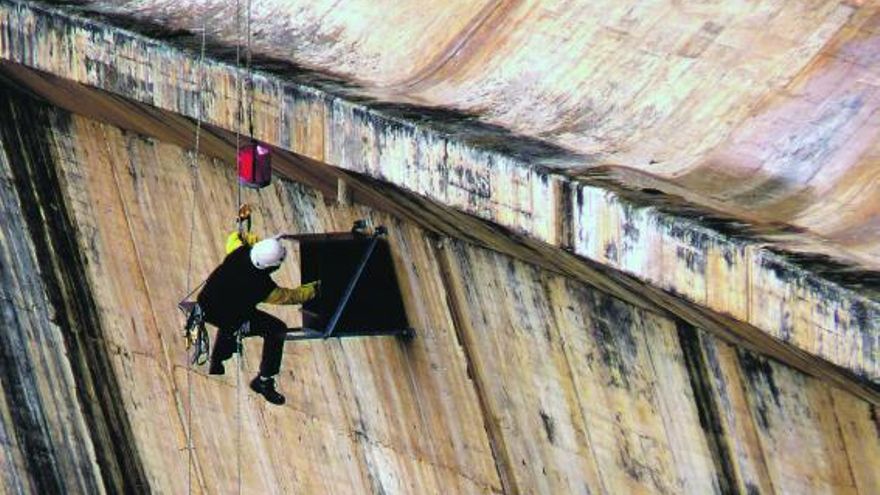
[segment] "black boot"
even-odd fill
[[[250,386],[252,390],[264,396],[267,401],[273,404],[280,405],[285,404],[285,397],[275,389],[275,381],[273,377],[266,378],[260,377],[259,375],[250,382]]]
[[[226,372],[222,362],[218,361],[211,360],[209,368],[209,375],[222,375]]]

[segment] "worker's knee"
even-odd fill
[[[277,319],[273,319],[266,329],[268,335],[284,335],[287,331],[287,326],[282,321]]]
[[[266,313],[261,312],[252,320],[251,324],[256,327],[257,333],[264,336],[264,338],[269,337],[282,336],[286,334],[288,329],[286,324],[281,320],[273,316]]]
[[[272,326],[271,328],[267,328],[263,335],[264,345],[264,351],[271,349],[270,353],[280,353],[284,345],[287,331],[286,326],[282,325],[280,326]]]

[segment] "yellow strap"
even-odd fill
[[[226,242],[226,255],[234,251],[243,245],[241,236],[240,236],[238,231],[233,231],[228,235]],[[252,246],[261,239],[256,234],[249,232],[243,234],[246,241],[249,246]]]

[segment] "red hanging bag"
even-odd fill
[[[272,169],[271,166],[271,153],[268,147],[256,142],[254,142],[239,149],[237,158],[238,164],[238,172],[240,184],[246,187],[259,189],[268,186],[271,182]]]

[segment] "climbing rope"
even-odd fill
[[[252,29],[251,0],[247,0],[247,5],[246,28],[246,45],[245,68],[247,88],[246,97],[247,115],[249,130],[249,136],[252,141],[254,137],[255,113],[254,109],[255,105],[255,83],[252,68]],[[259,211],[261,215],[265,213],[266,209],[263,194],[263,187],[256,189],[257,196],[259,203]],[[282,104],[281,112],[284,108]]]
[[[193,195],[190,219],[188,257],[186,275],[186,300],[202,286],[204,282],[193,290],[192,286],[193,252],[195,232],[195,213],[199,190],[198,183],[198,158],[200,150],[200,138],[202,123],[201,100],[196,108],[196,122],[194,150],[191,155],[190,171]],[[237,103],[238,109],[235,136],[235,162],[241,150],[241,132],[245,101],[241,70],[241,11],[240,0],[235,0],[237,40],[236,45]],[[244,363],[244,352],[241,339],[244,329],[239,329],[236,336],[238,355],[236,398],[237,407],[236,418],[237,426],[236,437],[238,493],[242,494],[241,457],[241,442],[243,417],[241,400],[242,378]],[[192,361],[187,355],[187,387],[188,391],[187,424],[187,440],[188,462],[187,479],[188,493],[192,494],[193,457],[195,450],[192,431],[193,415]],[[201,95],[203,79],[203,65],[206,47],[206,21],[202,22],[200,56],[197,71],[196,93]],[[246,74],[250,82],[251,48],[251,0],[247,0],[247,47]],[[253,136],[253,90],[249,87],[248,115],[250,123],[250,135]],[[242,184],[237,182],[237,204],[242,206]]]
[[[236,0],[235,5],[236,42],[236,116],[235,139],[236,152],[235,156],[236,164],[241,146],[240,142],[241,126],[242,100],[241,75],[240,71],[241,67],[240,54],[241,48],[240,37],[241,39],[240,26],[240,1]],[[237,182],[237,192],[236,205],[241,205],[241,185]]]
[[[241,444],[243,416],[242,405],[242,379],[244,364],[244,350],[242,340],[243,328],[239,328],[236,334],[236,348],[238,352],[238,363],[236,377],[236,416],[237,420],[236,435],[237,474],[238,494],[242,494]],[[236,147],[235,159],[237,163],[241,148],[241,130],[245,104],[241,70],[241,15],[240,0],[236,0],[236,64],[237,84],[237,102]],[[246,70],[246,80],[250,82],[250,39],[251,17],[251,0],[247,0],[246,11],[246,47],[247,51]],[[239,208],[243,205],[242,196],[242,183],[237,180],[237,204]],[[250,137],[253,138],[253,120],[249,110],[248,116],[250,121]]]
[[[189,298],[202,284],[194,289],[191,288],[192,282],[191,277],[193,265],[193,252],[195,229],[195,211],[199,191],[198,184],[198,160],[200,148],[200,138],[202,121],[201,108],[201,102],[199,98],[196,113],[196,125],[194,141],[194,149],[191,155],[190,171],[193,197],[190,213],[189,243],[186,276],[186,287],[188,294],[185,299]],[[194,447],[192,428],[193,424],[193,413],[192,368],[193,360],[187,356],[187,392],[188,396],[187,413],[187,439],[188,461],[187,479],[188,493],[192,494],[192,479]],[[203,21],[199,62],[197,68],[196,94],[201,95],[203,78],[203,63],[205,55],[206,39],[206,26]]]

